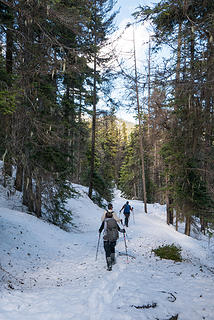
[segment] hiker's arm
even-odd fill
[[[101,218],[102,223],[103,222],[105,218],[106,214],[106,211],[105,211]]]
[[[123,205],[123,206],[120,210],[120,212],[124,209],[125,205]]]
[[[104,221],[103,221],[99,229],[99,233],[101,233],[103,231],[104,227]]]
[[[121,229],[118,225],[118,231],[122,233],[125,233],[125,229]]]

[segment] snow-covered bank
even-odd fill
[[[74,215],[73,221],[77,227],[69,233],[27,214],[2,207],[0,203],[1,281],[0,320],[121,320],[127,320],[154,319],[167,320],[178,314],[178,320],[212,320],[214,312],[213,300],[214,296],[213,278],[214,268],[214,251],[208,253],[206,241],[193,239],[175,231],[174,228],[165,224],[165,207],[157,204],[149,206],[147,216],[143,211],[143,202],[135,200],[130,202],[134,207],[134,214],[131,218],[126,238],[129,254],[134,256],[127,259],[126,255],[119,255],[119,252],[125,254],[123,235],[119,240],[116,248],[117,254],[117,263],[111,272],[106,271],[103,247],[101,242],[96,262],[95,258],[100,220],[103,210],[98,207],[88,198],[85,187],[75,186],[82,196],[68,201]],[[173,243],[178,244],[182,247],[183,262],[176,263],[168,260],[161,260],[153,255],[151,250],[165,243],[169,244]],[[117,214],[125,201],[117,190],[113,204]]]

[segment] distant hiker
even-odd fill
[[[119,235],[118,231],[124,233],[125,233],[125,229],[121,229],[113,216],[113,213],[108,212],[108,213],[104,219],[99,229],[99,231],[100,235],[103,230],[104,230],[103,237],[104,247],[106,258],[107,266],[107,270],[110,271],[112,270],[112,265],[116,263],[115,254],[115,250],[116,242],[119,237]]]
[[[123,209],[123,213],[125,217],[125,226],[128,227],[128,224],[130,215],[130,211],[134,210],[133,209],[129,204],[128,200],[123,206],[120,211],[120,213]]]
[[[111,217],[113,214],[113,217],[116,221],[117,222],[119,223],[122,222],[122,221],[113,210],[113,206],[110,202],[108,205],[108,208],[104,213],[101,219],[102,223],[103,222],[105,218],[109,216]]]

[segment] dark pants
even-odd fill
[[[108,257],[110,258],[112,253],[116,253],[115,252],[116,241],[104,241],[104,246],[106,257],[106,261]]]
[[[125,226],[128,227],[128,224],[130,213],[124,213],[125,219]]]

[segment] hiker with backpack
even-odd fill
[[[121,220],[113,210],[113,206],[110,202],[108,205],[108,208],[104,213],[101,219],[102,223],[106,217],[108,217],[109,214],[110,216],[113,215],[113,218],[117,221],[115,222],[122,223],[122,218]]]
[[[117,223],[117,222],[113,215],[112,210],[113,209],[109,209],[112,211],[107,211],[104,219],[99,229],[99,235],[104,229],[103,237],[104,247],[106,258],[107,266],[107,270],[110,271],[112,270],[112,265],[116,263],[115,252],[115,248],[117,240],[119,237],[119,232],[124,233],[125,233],[125,229],[121,229]],[[113,208],[111,204],[109,204],[108,209],[109,207]]]
[[[128,227],[128,224],[130,215],[130,211],[134,210],[132,209],[134,208],[130,206],[128,200],[123,206],[120,211],[120,213],[123,209],[123,213],[125,217],[125,226]]]

